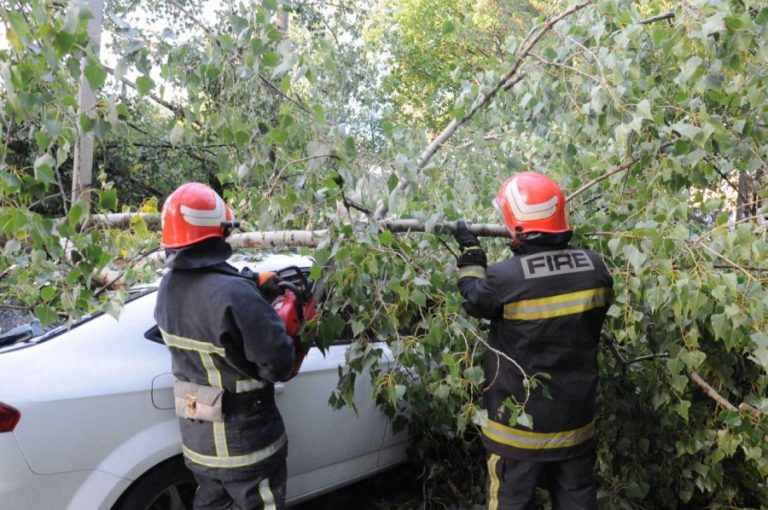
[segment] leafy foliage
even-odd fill
[[[95,211],[155,211],[164,194],[186,179],[203,180],[222,192],[249,229],[328,228],[328,238],[312,255],[329,291],[321,319],[309,326],[321,348],[347,329],[355,338],[331,404],[352,405],[357,374],[372,369],[378,400],[412,433],[431,505],[482,502],[483,468],[477,426],[482,423],[483,358],[493,354],[484,343],[486,324],[465,317],[455,288],[455,263],[434,225],[444,220],[497,221],[489,202],[500,181],[516,170],[534,169],[554,175],[568,192],[576,243],[600,251],[617,281],[602,346],[599,427],[600,496],[606,508],[761,507],[767,499],[768,327],[766,200],[768,145],[768,8],[756,1],[700,1],[681,4],[603,0],[580,8],[545,32],[547,18],[567,7],[530,2],[511,12],[503,2],[405,0],[375,3],[343,1],[322,8],[314,2],[265,2],[213,8],[204,2],[143,2],[141,17],[134,3],[108,3],[106,53],[115,65],[102,66],[87,36],[88,13],[78,4],[4,0],[0,6],[8,46],[0,51],[2,145],[0,231],[3,239],[0,293],[22,303],[45,323],[105,308],[117,313],[122,297],[93,280],[95,270],[122,267],[130,283],[151,277],[129,264],[157,247],[157,238],[138,217],[126,231],[88,224],[91,211],[69,202],[67,191],[75,142],[85,130],[96,133],[98,170],[93,202]],[[427,161],[418,161],[422,150],[449,122],[473,110],[533,41],[516,81],[505,86]],[[428,234],[397,234],[378,228],[371,212],[385,204],[392,218],[416,218],[428,227]],[[99,95],[93,119],[76,109],[82,61],[84,75]],[[379,341],[388,342],[394,356],[389,370],[378,366]],[[483,240],[492,261],[509,255],[502,241]],[[287,32],[273,23],[282,11],[290,15]],[[147,19],[172,28],[153,31]],[[517,420],[530,419],[519,402]],[[544,375],[530,383],[547,385]]]

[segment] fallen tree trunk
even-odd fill
[[[306,230],[291,230],[279,231],[270,231],[250,232],[235,234],[228,238],[230,242],[239,243],[235,248],[254,247],[292,247],[299,246],[316,247],[320,240],[328,235],[327,230],[310,231]],[[160,214],[138,213],[112,213],[91,215],[88,221],[92,225],[102,225],[112,228],[126,228],[139,218],[152,230],[161,229]],[[457,222],[453,221],[437,223],[428,228],[427,224],[415,219],[396,219],[392,220],[383,220],[378,223],[382,230],[388,230],[394,233],[422,232],[445,233],[451,233],[455,231]],[[503,225],[497,224],[467,223],[469,231],[478,236],[493,237],[511,237]]]
[[[264,231],[236,233],[226,239],[234,250],[250,248],[255,249],[296,248],[302,247],[315,248],[324,240],[328,239],[329,230],[284,230],[282,231]],[[380,228],[395,233],[423,233],[450,234],[456,230],[456,222],[444,222],[429,226],[415,219],[379,221]],[[126,228],[137,218],[141,218],[150,229],[160,229],[160,215],[141,213],[117,213],[91,216],[89,220],[90,225],[99,224],[113,228]],[[126,282],[123,277],[125,269],[106,268],[93,277],[104,289],[124,287]],[[468,230],[477,236],[494,237],[509,237],[509,233],[502,224],[467,224]],[[159,249],[127,265],[138,270],[148,267],[161,268],[165,261],[165,252]]]

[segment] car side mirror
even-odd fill
[[[161,344],[165,344],[161,334],[160,329],[157,325],[155,325],[144,333],[144,337],[149,340]]]

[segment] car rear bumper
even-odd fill
[[[32,472],[22,454],[14,433],[1,433],[0,438],[0,508],[19,510],[64,509],[109,509],[113,502],[108,494],[119,494],[129,485],[131,481],[97,471],[85,470],[46,475],[39,475]]]

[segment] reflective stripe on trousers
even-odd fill
[[[182,444],[182,449],[184,456],[192,462],[211,468],[236,468],[249,466],[260,462],[270,457],[279,451],[287,442],[286,434],[282,434],[276,441],[266,447],[247,454],[235,455],[205,455],[194,451]]]
[[[487,492],[488,506],[488,510],[498,510],[500,482],[497,468],[500,457],[495,454],[490,454],[487,461],[488,477],[488,488]]]
[[[528,450],[541,450],[572,447],[582,443],[593,437],[595,432],[594,420],[579,428],[560,432],[547,432],[549,433],[527,431],[516,429],[488,419],[482,430],[483,435],[495,442],[508,446]]]
[[[200,473],[193,473],[199,486],[195,495],[194,510],[285,510],[285,505],[287,472],[284,458],[270,473],[261,477],[256,476],[233,480],[225,479],[220,479],[214,476],[207,476]]]

